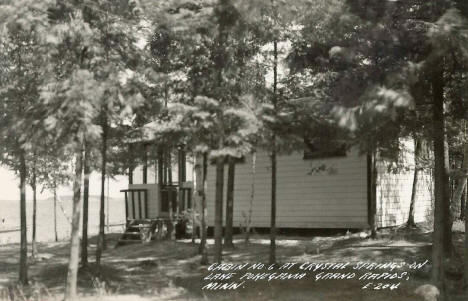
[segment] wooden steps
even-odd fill
[[[117,243],[116,247],[127,244],[136,243],[142,243],[149,242],[152,240],[165,238],[165,233],[167,233],[167,219],[158,218],[156,219],[149,219],[129,220],[127,223],[126,229]]]

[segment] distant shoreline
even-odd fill
[[[58,199],[63,200],[72,200],[73,196],[71,195],[65,195],[63,196],[59,196]],[[0,204],[3,202],[18,202],[21,200],[17,199],[0,199]],[[47,201],[53,201],[53,197],[47,197],[45,198],[38,198],[37,200],[38,202]],[[109,200],[124,200],[124,196],[122,194],[122,197],[109,197]],[[89,198],[92,199],[96,199],[100,200],[100,195],[90,195]],[[27,196],[26,202],[31,202],[33,201],[31,197]],[[106,199],[107,201],[107,197],[106,195]]]

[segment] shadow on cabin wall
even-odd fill
[[[337,229],[325,228],[321,229],[301,228],[277,228],[277,235],[292,236],[309,237],[320,236],[324,236],[345,235],[348,231],[351,233],[357,233],[362,231],[365,229]],[[270,228],[266,227],[255,227],[251,229],[251,234],[268,235],[270,232]],[[210,226],[208,229],[207,234],[209,238],[213,238],[214,234],[214,227]],[[242,234],[243,232],[240,227],[233,227],[234,234]],[[223,232],[224,234],[224,227]]]

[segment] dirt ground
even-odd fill
[[[418,286],[429,283],[429,263],[419,269],[410,271],[407,278],[402,280],[397,289],[379,289],[377,282],[396,284],[396,280],[369,281],[373,284],[363,290],[363,286],[369,282],[356,279],[338,280],[316,280],[316,272],[307,272],[306,276],[299,280],[263,280],[253,281],[247,280],[241,287],[231,290],[201,290],[211,281],[202,279],[211,273],[206,266],[199,266],[200,258],[197,245],[192,244],[190,240],[166,241],[156,241],[146,244],[137,244],[115,247],[119,235],[113,234],[108,237],[108,248],[104,254],[100,280],[96,278],[97,272],[92,263],[96,239],[91,240],[89,268],[80,270],[79,279],[80,300],[240,300],[279,300],[356,301],[360,300],[393,301],[415,301],[423,299],[414,292]],[[254,273],[265,273],[278,272],[277,267],[284,263],[297,263],[288,273],[296,273],[305,272],[297,268],[300,264],[308,262],[351,262],[350,267],[340,271],[342,273],[353,272],[351,266],[359,262],[421,262],[431,259],[431,233],[425,230],[396,229],[382,232],[379,239],[370,240],[362,233],[307,237],[279,236],[277,242],[277,256],[278,266],[271,272],[267,267]],[[19,288],[14,284],[17,278],[19,245],[0,246],[0,300],[11,300],[13,294],[19,300],[61,300],[66,276],[68,253],[68,242],[39,244],[40,258],[31,264],[29,270],[31,285],[27,288]],[[268,259],[269,241],[267,235],[254,235],[249,243],[245,244],[240,236],[235,240],[235,249],[225,250],[223,254],[223,263],[266,263]],[[449,286],[454,300],[468,300],[462,294],[460,284],[462,262],[456,259],[448,274]],[[454,239],[457,251],[455,257],[462,253],[463,233],[455,232]],[[213,241],[209,239],[209,256],[212,261]],[[249,271],[244,270],[237,273],[239,276]]]

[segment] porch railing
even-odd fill
[[[148,194],[147,189],[126,189],[120,191],[125,193],[125,204],[126,220],[129,221],[129,199],[131,202],[132,217],[131,219],[147,219],[149,215],[148,214]],[[137,215],[135,203],[137,200],[138,204],[138,218]],[[142,208],[144,210],[144,214],[143,212]]]

